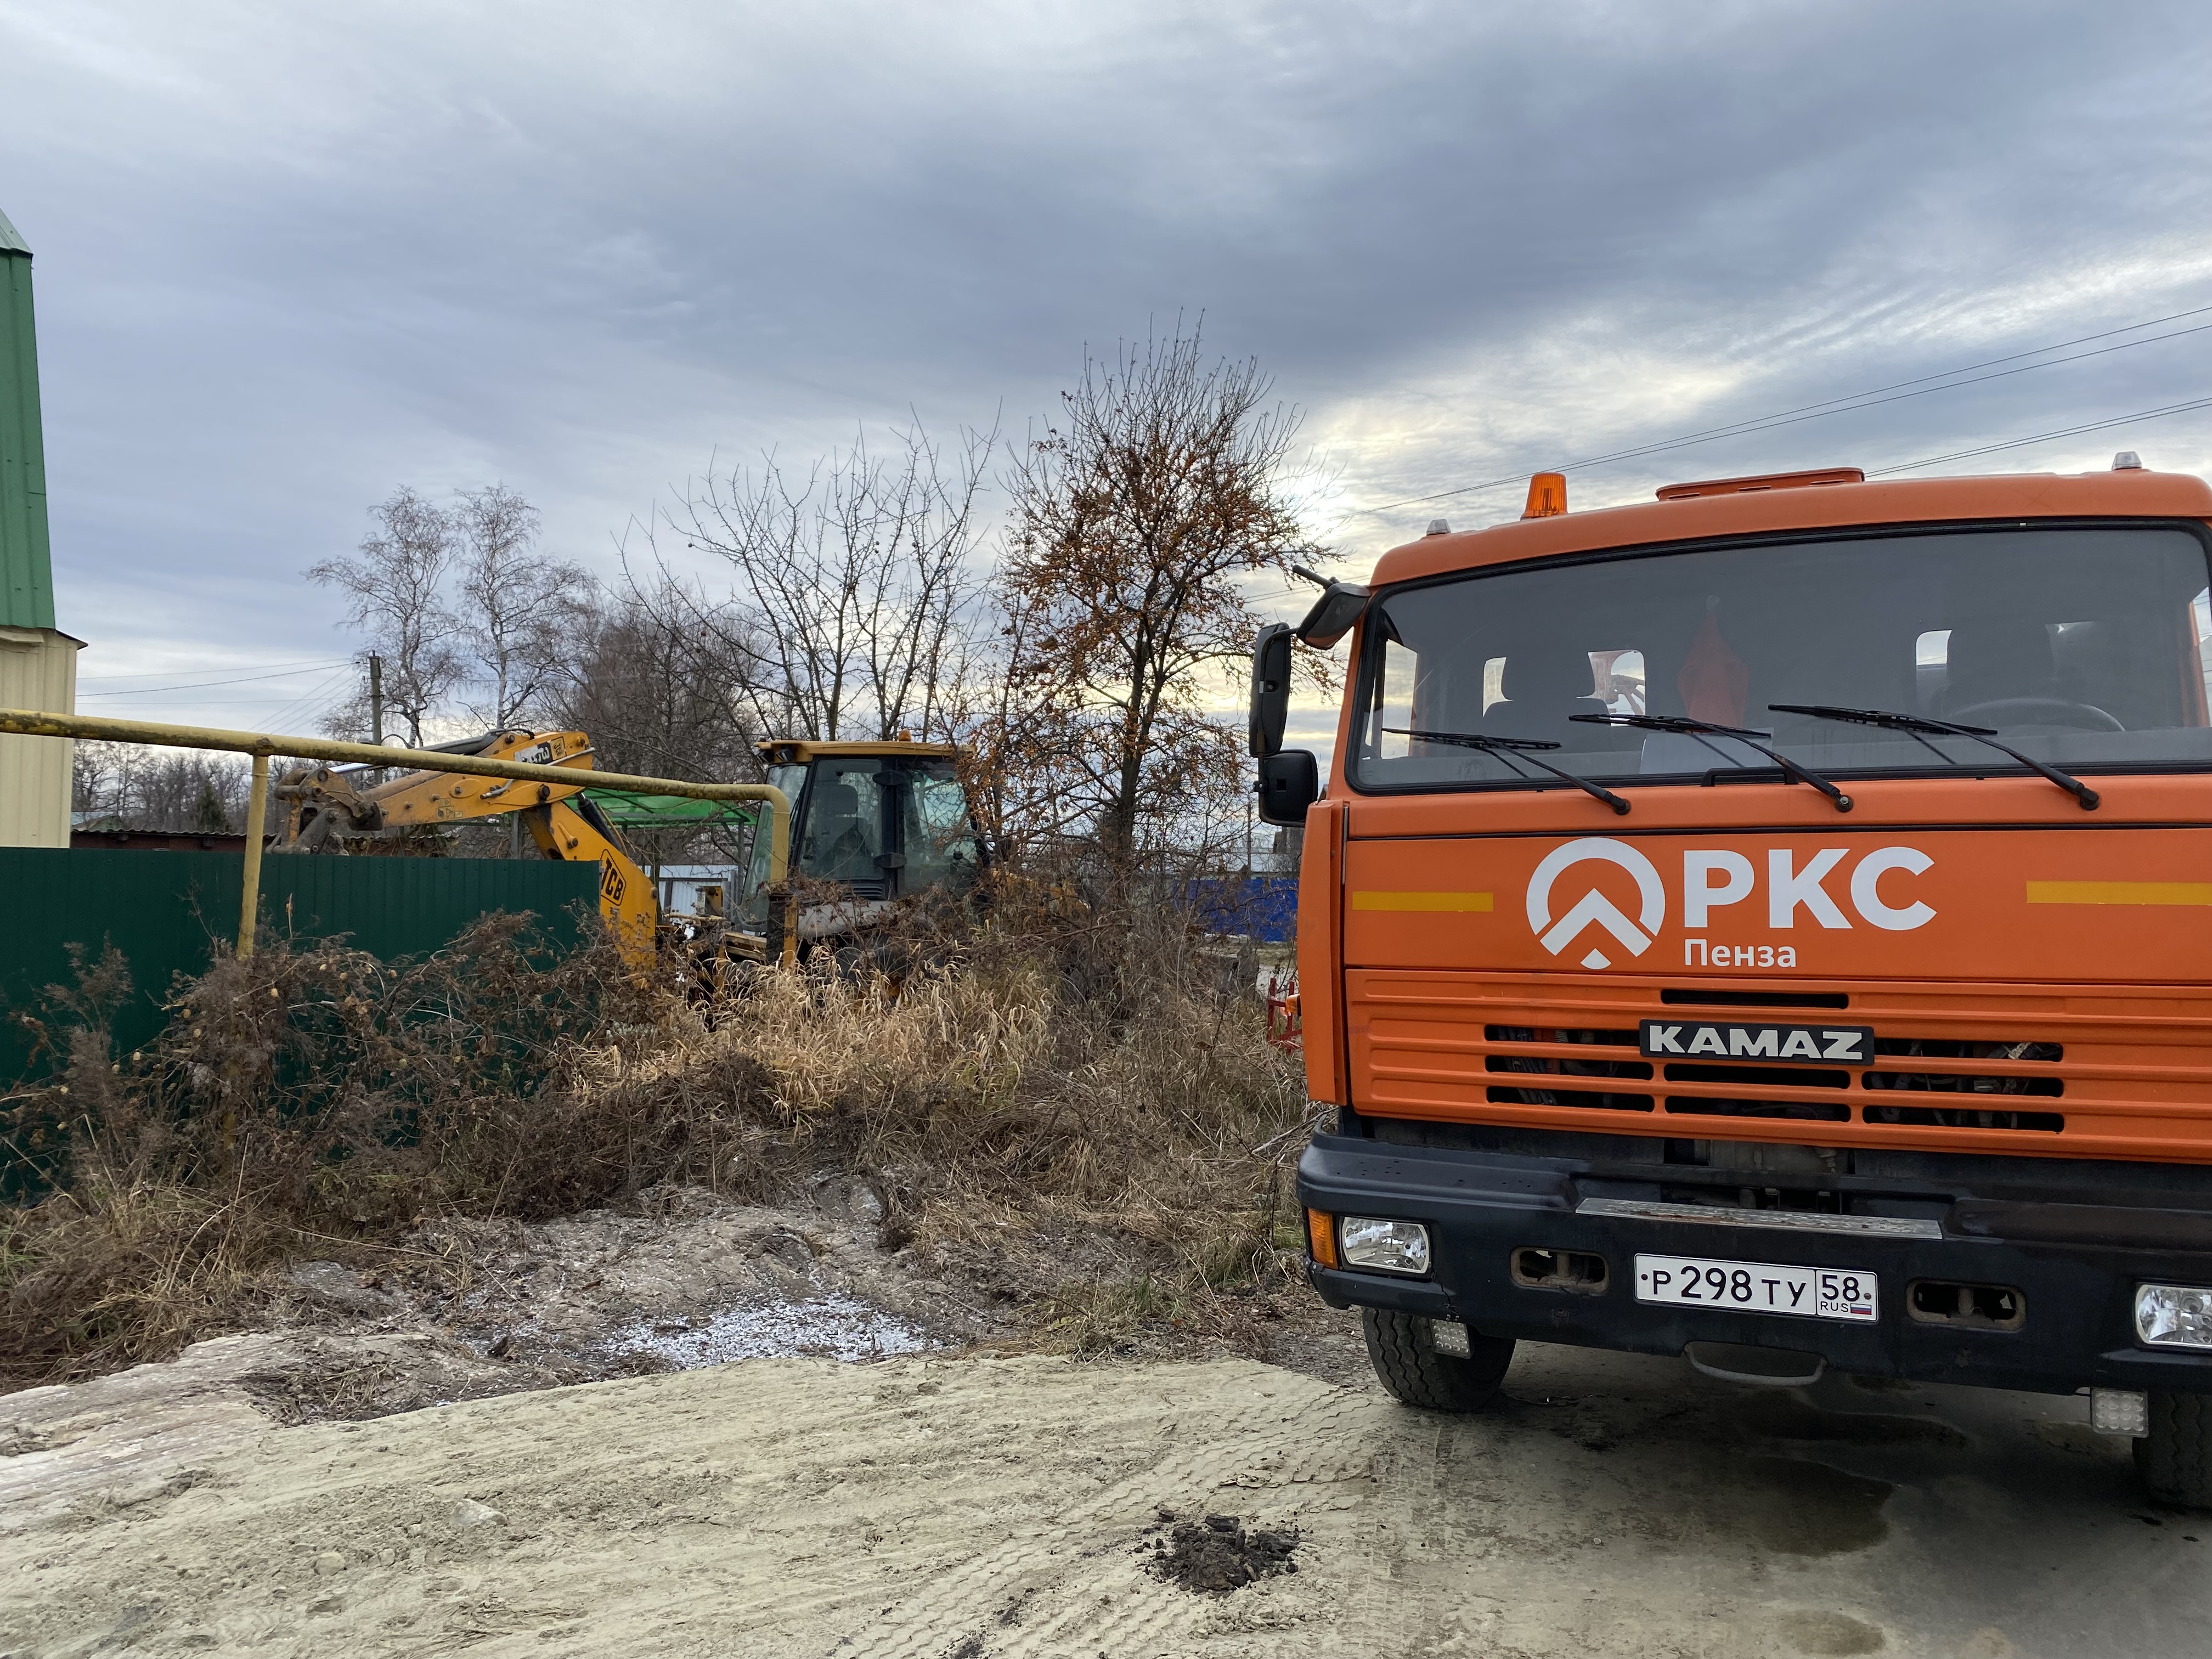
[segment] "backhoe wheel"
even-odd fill
[[[1363,1328],[1373,1369],[1387,1391],[1402,1403],[1427,1410],[1465,1413],[1480,1409],[1495,1399],[1515,1350],[1515,1341],[1468,1332],[1469,1357],[1462,1358],[1437,1352],[1431,1340],[1429,1319],[1407,1313],[1363,1307]]]
[[[2148,1395],[2149,1433],[2134,1440],[2134,1455],[2138,1472],[2149,1495],[2162,1502],[2186,1508],[2212,1509],[2212,1395],[2154,1392]]]

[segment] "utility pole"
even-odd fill
[[[368,659],[369,691],[372,720],[373,741],[380,746],[385,741],[382,681],[382,666],[380,655],[371,653]]]

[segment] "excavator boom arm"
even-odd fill
[[[649,963],[654,951],[659,921],[658,906],[650,880],[617,842],[567,801],[556,800],[522,809],[522,822],[536,844],[548,857],[569,861],[596,861],[599,868],[599,897],[601,911],[625,957]]]
[[[273,851],[311,852],[334,835],[365,834],[415,826],[433,826],[518,814],[539,849],[550,859],[598,864],[599,907],[625,957],[642,968],[654,958],[659,917],[651,883],[597,815],[574,801],[589,785],[586,776],[572,786],[478,775],[411,770],[370,789],[356,788],[351,774],[321,765],[289,773],[276,787],[277,796],[292,805]],[[498,760],[592,770],[592,747],[586,733],[501,732],[467,750]]]

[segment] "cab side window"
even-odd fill
[[[978,857],[963,792],[949,763],[911,766],[908,770],[902,827],[904,861],[899,885],[902,891],[915,891],[942,884],[957,889],[973,878]]]

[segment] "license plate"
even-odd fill
[[[1636,1257],[1636,1297],[1642,1302],[1873,1322],[1879,1318],[1877,1277],[1869,1271],[1638,1254]]]

